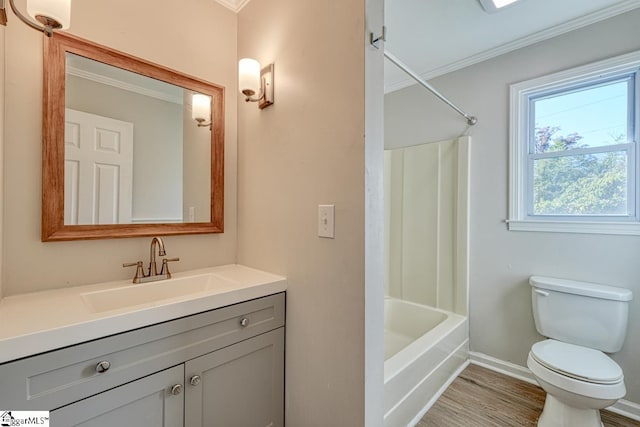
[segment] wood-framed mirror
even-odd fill
[[[42,213],[42,241],[137,237],[160,235],[223,233],[224,207],[224,87],[205,81],[65,33],[56,32],[54,36],[45,38],[44,53]]]

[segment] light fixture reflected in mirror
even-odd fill
[[[16,7],[13,0],[8,0],[12,10],[17,17],[26,24],[36,30],[44,32],[47,36],[51,37],[54,30],[61,30],[68,29],[70,26],[71,0],[27,0],[27,12],[34,20],[39,22],[39,24],[25,17]],[[5,4],[7,0],[0,0],[0,24],[5,26],[7,22],[6,9]]]
[[[261,69],[259,62],[254,59],[248,58],[244,58],[239,61],[238,71],[239,73],[239,89],[242,94],[246,96],[245,102],[258,102],[259,109],[263,109],[274,103],[274,65],[270,64]]]
[[[210,130],[212,126],[211,113],[211,97],[203,94],[195,93],[192,97],[192,117],[197,123],[197,127],[209,127]]]

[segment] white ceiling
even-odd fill
[[[491,15],[483,10],[478,0],[385,0],[385,22],[387,32],[385,48],[396,56],[426,80],[575,29],[640,7],[640,0],[522,0]],[[390,92],[416,83],[390,62],[385,61],[385,91]]]

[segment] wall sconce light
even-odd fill
[[[27,0],[27,13],[42,25],[32,21],[23,15],[16,7],[13,0],[8,0],[12,10],[17,17],[26,24],[36,30],[44,32],[47,36],[51,37],[54,30],[61,30],[68,29],[70,25],[71,0]],[[0,24],[6,26],[7,22],[6,7],[6,0],[0,0]]]
[[[192,97],[192,117],[197,123],[197,127],[209,127],[210,130],[212,126],[211,111],[211,97],[200,93],[195,93]]]
[[[258,61],[250,58],[244,58],[239,61],[239,89],[242,94],[246,96],[245,102],[258,102],[259,109],[264,109],[274,103],[274,64],[270,64],[261,69]]]

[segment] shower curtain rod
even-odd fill
[[[385,49],[384,52],[384,56],[394,64],[405,72],[411,77],[437,97],[465,118],[469,126],[475,125],[478,121],[477,117],[468,115],[468,114],[458,107],[447,98],[439,92],[425,80],[412,70],[395,56]]]

